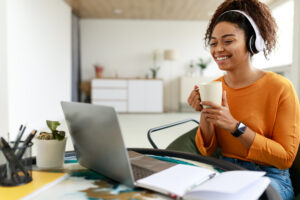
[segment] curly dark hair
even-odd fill
[[[239,10],[243,11],[253,19],[256,24],[263,39],[264,39],[266,48],[264,50],[264,54],[266,58],[272,51],[275,47],[277,42],[277,25],[274,19],[268,6],[262,3],[257,0],[225,0],[217,9],[211,19],[207,28],[205,36],[205,44],[208,46],[211,39],[212,33],[215,27],[219,22],[224,21],[230,22],[238,25],[245,33],[247,42],[249,41],[250,37],[254,34],[254,30],[248,20],[242,15],[236,12],[230,12],[222,15],[225,11],[232,10]]]

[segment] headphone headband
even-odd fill
[[[241,14],[247,18],[254,30],[256,38],[255,40],[255,44],[254,44],[257,51],[259,52],[264,50],[265,48],[265,42],[261,35],[259,30],[256,24],[252,18],[243,11],[239,10],[229,10],[224,12],[218,17],[220,17],[225,14],[229,12],[236,12]],[[252,49],[251,48],[251,44],[250,46],[251,52],[254,53]]]

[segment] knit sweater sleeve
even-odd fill
[[[292,164],[295,158],[297,151],[299,143],[300,133],[300,121],[299,102],[293,86],[290,84],[284,88],[280,96],[274,125],[272,134],[272,138],[268,138],[260,134],[256,133],[254,140],[248,152],[247,158],[251,160],[260,162],[267,163],[278,168],[283,169],[289,168]],[[267,102],[270,103],[275,103],[273,102]]]
[[[201,154],[205,156],[209,156],[213,154],[215,151],[217,147],[217,143],[215,134],[213,134],[213,136],[209,145],[205,146],[202,135],[200,127],[200,124],[195,138],[196,145]]]

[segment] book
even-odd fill
[[[51,187],[68,177],[67,173],[48,172],[38,171],[32,171],[32,181],[26,184],[18,186],[6,187],[0,186],[0,190],[1,198],[3,197],[4,199],[9,200],[22,199],[24,200],[29,199],[33,197],[39,193]]]
[[[225,200],[245,199],[250,200],[258,199],[270,183],[270,179],[264,176],[265,172],[259,171],[252,171],[242,170],[228,171],[218,174],[211,170],[195,166],[191,166],[178,164],[172,167],[137,181],[137,186],[145,188],[162,193],[174,198],[180,198],[193,200],[195,199],[212,200],[216,200],[220,199]],[[176,177],[173,175],[176,174]]]

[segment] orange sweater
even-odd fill
[[[249,150],[236,138],[232,136],[230,132],[215,126],[215,133],[210,144],[205,147],[200,129],[198,128],[196,139],[196,144],[200,152],[204,155],[208,156],[212,154],[218,146],[222,149],[222,154],[229,157],[236,158],[247,161],[252,161],[259,164],[274,166],[281,169],[289,168],[292,164],[297,152],[300,136],[300,120],[299,103],[297,95],[290,81],[283,77],[272,72],[267,72],[261,79],[246,87],[237,89],[233,89],[227,86],[224,81],[224,76],[216,80],[222,82],[223,90],[226,90],[228,104],[232,116],[237,120],[242,122],[256,133],[254,140]]]

